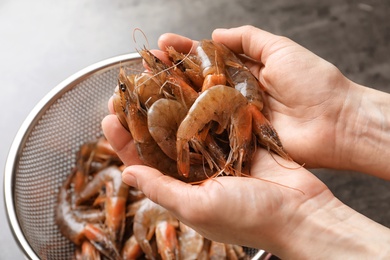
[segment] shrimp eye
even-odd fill
[[[124,92],[126,91],[126,87],[124,83],[120,83],[119,88],[120,86],[121,91]]]

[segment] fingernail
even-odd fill
[[[215,32],[219,32],[217,33],[223,32],[229,30],[225,28],[218,28],[213,31]]]
[[[137,188],[137,182],[135,177],[132,173],[125,169],[122,174],[122,181],[128,185],[133,187],[136,188]]]

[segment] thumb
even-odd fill
[[[152,201],[171,211],[175,212],[179,210],[178,205],[180,205],[184,199],[185,202],[186,200],[185,196],[189,196],[192,190],[192,185],[183,182],[166,175],[164,175],[159,171],[151,167],[140,165],[133,165],[128,167],[123,171],[122,176],[123,182],[140,190]]]

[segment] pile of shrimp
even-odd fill
[[[226,244],[208,240],[191,228],[185,225],[172,216],[167,210],[149,200],[139,191],[124,184],[120,178],[124,165],[103,136],[97,140],[83,144],[77,152],[75,167],[60,188],[58,196],[58,204],[56,212],[56,221],[62,234],[75,245],[74,259],[212,259],[250,259],[241,246]]]
[[[147,69],[142,73],[127,73],[125,67],[120,70],[117,86],[114,97],[114,107],[119,120],[131,134],[137,147],[138,154],[145,164],[156,168],[166,174],[189,183],[199,183],[209,178],[222,175],[250,176],[251,159],[258,144],[286,159],[291,159],[284,149],[276,131],[262,112],[264,105],[264,90],[250,70],[246,67],[239,57],[222,44],[209,40],[201,40],[193,53],[187,54],[179,53],[172,47],[168,47],[165,52],[171,63],[165,63],[144,47],[140,52]]]

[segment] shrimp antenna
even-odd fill
[[[146,43],[146,44],[147,45],[143,44],[144,48],[150,49],[150,45],[147,37],[145,33],[139,28],[135,28],[133,31],[133,42],[137,45],[136,32],[137,32],[141,33]]]
[[[276,163],[280,166],[286,169],[295,170],[299,169],[305,166],[305,163],[303,163],[303,164],[296,167],[288,167],[284,165],[283,165],[277,160],[276,159],[271,151],[268,148],[268,151],[271,156]]]
[[[273,181],[265,179],[252,176],[251,177],[259,180],[262,181],[270,183],[274,185],[281,186],[281,187],[289,189],[295,191],[299,192],[303,195],[305,195],[305,192],[302,190],[298,188],[293,187],[286,185]]]

